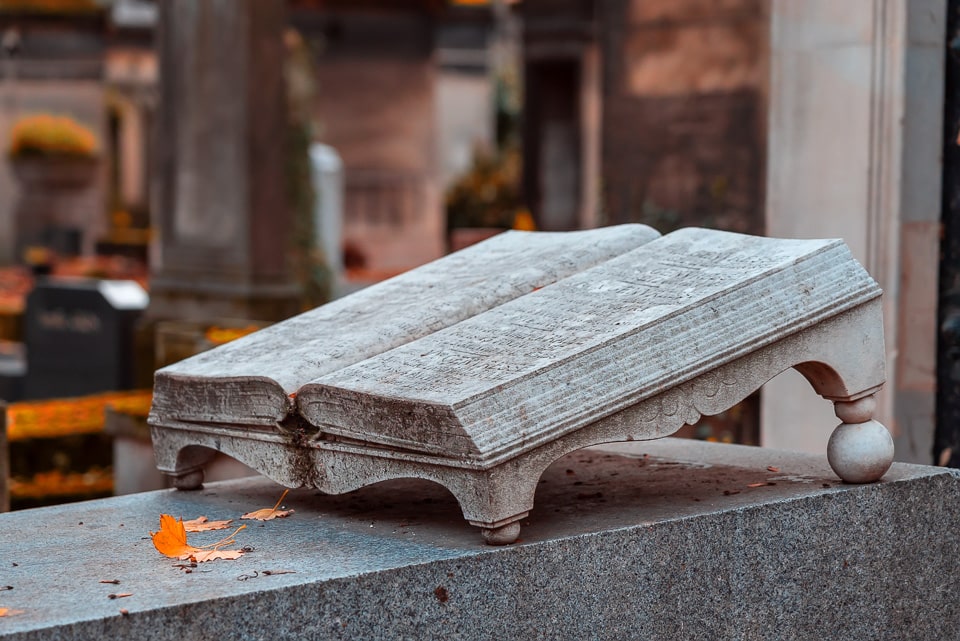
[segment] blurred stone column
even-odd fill
[[[767,234],[788,237],[840,237],[883,288],[884,328],[887,351],[887,383],[881,395],[877,418],[893,431],[898,460],[931,464],[934,426],[937,289],[940,223],[941,146],[944,80],[945,1],[935,0],[774,0],[771,5],[771,66],[767,195]],[[764,386],[762,405],[762,444],[772,447],[822,452],[837,421],[828,402],[816,403],[809,385],[793,371]]]
[[[9,486],[10,471],[9,456],[9,444],[7,433],[7,404],[0,400],[0,513],[9,511],[10,507]]]
[[[285,3],[281,0],[166,0],[159,5],[158,41],[160,98],[155,134],[155,163],[152,176],[152,210],[158,237],[152,250],[150,318],[201,320],[226,317],[276,321],[298,312],[298,292],[288,260],[293,220],[286,196],[284,52]]]

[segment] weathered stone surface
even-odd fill
[[[453,324],[649,242],[658,236],[657,232],[643,225],[627,225],[563,234],[516,232],[506,233],[236,341],[157,371],[151,422],[190,421],[272,426],[286,417],[293,407],[289,396],[311,380]]]
[[[238,544],[255,548],[239,560],[204,563],[187,574],[153,549],[146,532],[156,530],[159,513],[234,519],[244,510],[272,505],[282,489],[262,479],[220,483],[196,493],[165,491],[0,515],[0,588],[0,606],[24,611],[0,621],[0,637],[14,641],[133,639],[443,639],[816,639],[952,639],[960,612],[958,571],[960,479],[947,469],[895,464],[883,482],[863,487],[837,483],[823,457],[744,447],[665,439],[587,450],[561,459],[545,473],[522,544],[496,549],[485,547],[459,517],[455,500],[436,485],[417,481],[396,481],[335,498],[307,490],[293,491],[284,502],[297,513],[238,533]],[[191,542],[208,543],[220,536],[189,535]]]
[[[327,375],[300,389],[296,400],[303,417],[327,433],[444,456],[487,461],[510,458],[715,369],[735,359],[880,296],[880,290],[841,241],[765,239],[691,227],[675,232],[619,257],[421,339]]]

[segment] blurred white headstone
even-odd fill
[[[328,145],[314,142],[310,147],[311,177],[316,196],[314,211],[314,228],[316,236],[315,243],[321,248],[331,275],[331,297],[336,298],[342,294],[343,276],[342,235],[344,175],[342,161],[335,149]]]

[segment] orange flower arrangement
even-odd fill
[[[214,326],[207,329],[205,333],[205,338],[214,346],[218,346],[245,336],[259,330],[260,327],[253,325],[240,328],[229,328]]]
[[[8,438],[12,442],[33,438],[53,438],[71,435],[99,433],[103,430],[105,419],[105,409],[108,405],[118,412],[135,416],[146,417],[153,396],[149,389],[119,392],[110,392],[81,397],[10,403],[7,408],[7,422]]]
[[[98,145],[96,137],[92,131],[71,117],[46,114],[34,114],[22,118],[16,122],[12,130],[9,153],[12,157],[35,156],[52,156],[93,157],[97,155]]]

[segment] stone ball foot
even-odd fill
[[[892,463],[894,454],[894,443],[888,430],[879,422],[871,420],[860,423],[842,423],[835,429],[828,442],[827,455],[830,466],[841,479],[848,483],[869,483],[879,480],[886,472]]]
[[[487,544],[492,545],[506,545],[514,543],[519,538],[520,526],[519,522],[514,522],[497,528],[483,528],[482,533]]]
[[[199,469],[173,476],[173,485],[178,490],[200,490],[203,486],[204,474],[203,469]]]

